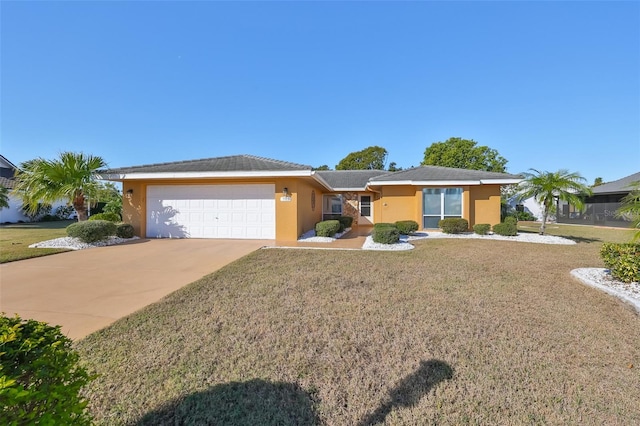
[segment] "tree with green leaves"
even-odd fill
[[[9,197],[8,190],[6,187],[0,186],[0,210],[4,209],[5,208],[9,208]]]
[[[525,199],[533,197],[537,202],[541,204],[543,209],[539,234],[544,235],[546,228],[546,223],[548,216],[554,212],[556,199],[564,201],[580,209],[584,206],[584,197],[592,193],[590,188],[585,184],[586,179],[576,172],[569,172],[568,170],[562,169],[556,172],[542,172],[535,169],[530,169],[531,172],[527,172],[523,173],[524,179],[518,186],[518,195],[520,199]]]
[[[58,159],[50,160],[38,158],[22,163],[15,177],[16,185],[14,191],[22,197],[24,202],[28,204],[32,210],[36,210],[39,203],[52,203],[58,200],[65,199],[75,210],[79,221],[87,220],[88,212],[87,199],[93,200],[101,187],[97,171],[107,166],[106,162],[100,157],[81,153],[63,152]]]
[[[386,161],[388,154],[387,150],[385,148],[377,146],[372,146],[363,150],[351,153],[341,160],[337,166],[336,164],[336,170],[384,170]]]
[[[599,186],[603,184],[603,178],[601,177],[596,177],[592,186],[593,187]]]
[[[403,168],[398,166],[396,162],[391,162],[388,167],[388,171],[392,172],[401,171],[403,170]]]
[[[437,142],[426,148],[421,165],[431,165],[464,169],[479,170],[505,173],[506,169],[507,160],[499,154],[497,150],[484,146],[478,146],[476,141],[469,139],[464,139],[457,137],[452,137],[443,142]]]
[[[318,167],[312,168],[312,170],[319,171],[326,171],[331,170],[329,166],[325,164]]]
[[[631,219],[631,227],[638,229],[633,238],[633,241],[640,239],[640,181],[636,181],[631,184],[631,192],[621,199],[622,205],[616,212],[617,216]]]

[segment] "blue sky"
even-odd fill
[[[4,1],[0,4],[1,92],[0,153],[16,164],[37,157],[54,158],[62,151],[80,151],[101,156],[113,167],[241,154],[251,154],[306,164],[335,166],[347,154],[376,144],[387,148],[390,160],[403,167],[418,166],[428,145],[455,136],[471,139],[496,150],[508,160],[508,172],[517,173],[531,168],[553,171],[564,168],[581,173],[591,183],[598,176],[609,182],[640,171],[640,2],[18,2]]]

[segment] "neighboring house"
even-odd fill
[[[531,197],[523,200],[516,196],[508,200],[507,204],[515,210],[520,211],[526,212],[530,214],[535,217],[537,221],[541,221],[543,214],[543,208],[541,204],[536,201],[534,197]],[[555,221],[555,215],[548,215],[547,221],[550,222]]]
[[[23,213],[21,209],[23,202],[21,198],[12,192],[15,187],[15,175],[18,168],[5,157],[0,154],[0,185],[8,189],[9,191],[9,207],[0,210],[0,223],[8,223],[27,222],[31,219]],[[65,201],[59,201],[52,204],[52,215],[58,207],[67,205]]]
[[[8,199],[9,197],[9,207],[0,210],[0,223],[15,223],[21,221],[29,221],[29,218],[21,212],[22,200],[14,194],[12,192],[15,186],[15,181],[14,177],[17,170],[17,167],[6,158],[0,154],[0,185],[9,190]]]
[[[471,227],[477,223],[500,223],[500,185],[519,183],[521,177],[508,174],[430,166],[424,166],[396,172],[374,170],[358,171],[315,171],[309,166],[248,155],[224,157],[119,168],[101,171],[102,179],[123,183],[123,218],[132,224],[138,236],[153,237],[239,238],[295,240],[321,220],[341,215],[352,215],[358,225],[414,219],[424,229],[435,229],[440,219],[447,217],[464,217]]]
[[[585,198],[585,204],[582,210],[560,200],[557,205],[557,223],[563,223],[582,224],[617,227],[630,227],[630,219],[622,217],[618,217],[616,213],[621,206],[621,199],[630,193],[632,183],[640,181],[640,172],[638,172],[615,181],[609,182],[592,188],[593,195]]]

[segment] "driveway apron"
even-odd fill
[[[162,239],[154,240],[141,239],[126,244],[69,252],[8,263],[0,265],[0,311],[10,316],[17,313],[23,318],[30,318],[62,326],[62,332],[74,340],[84,337],[192,282],[264,246],[274,244],[269,240]]]

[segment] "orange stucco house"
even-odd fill
[[[362,225],[403,220],[415,220],[424,229],[435,229],[439,220],[446,217],[463,217],[472,226],[477,223],[497,224],[500,220],[500,185],[518,183],[521,179],[518,175],[431,166],[423,166],[397,172],[374,170],[342,171],[315,171],[309,166],[248,155],[223,157],[119,168],[102,171],[100,176],[106,180],[123,182],[123,219],[134,226],[137,236],[153,238],[241,238],[292,241],[313,227],[318,221],[340,215],[353,215],[355,224]]]

